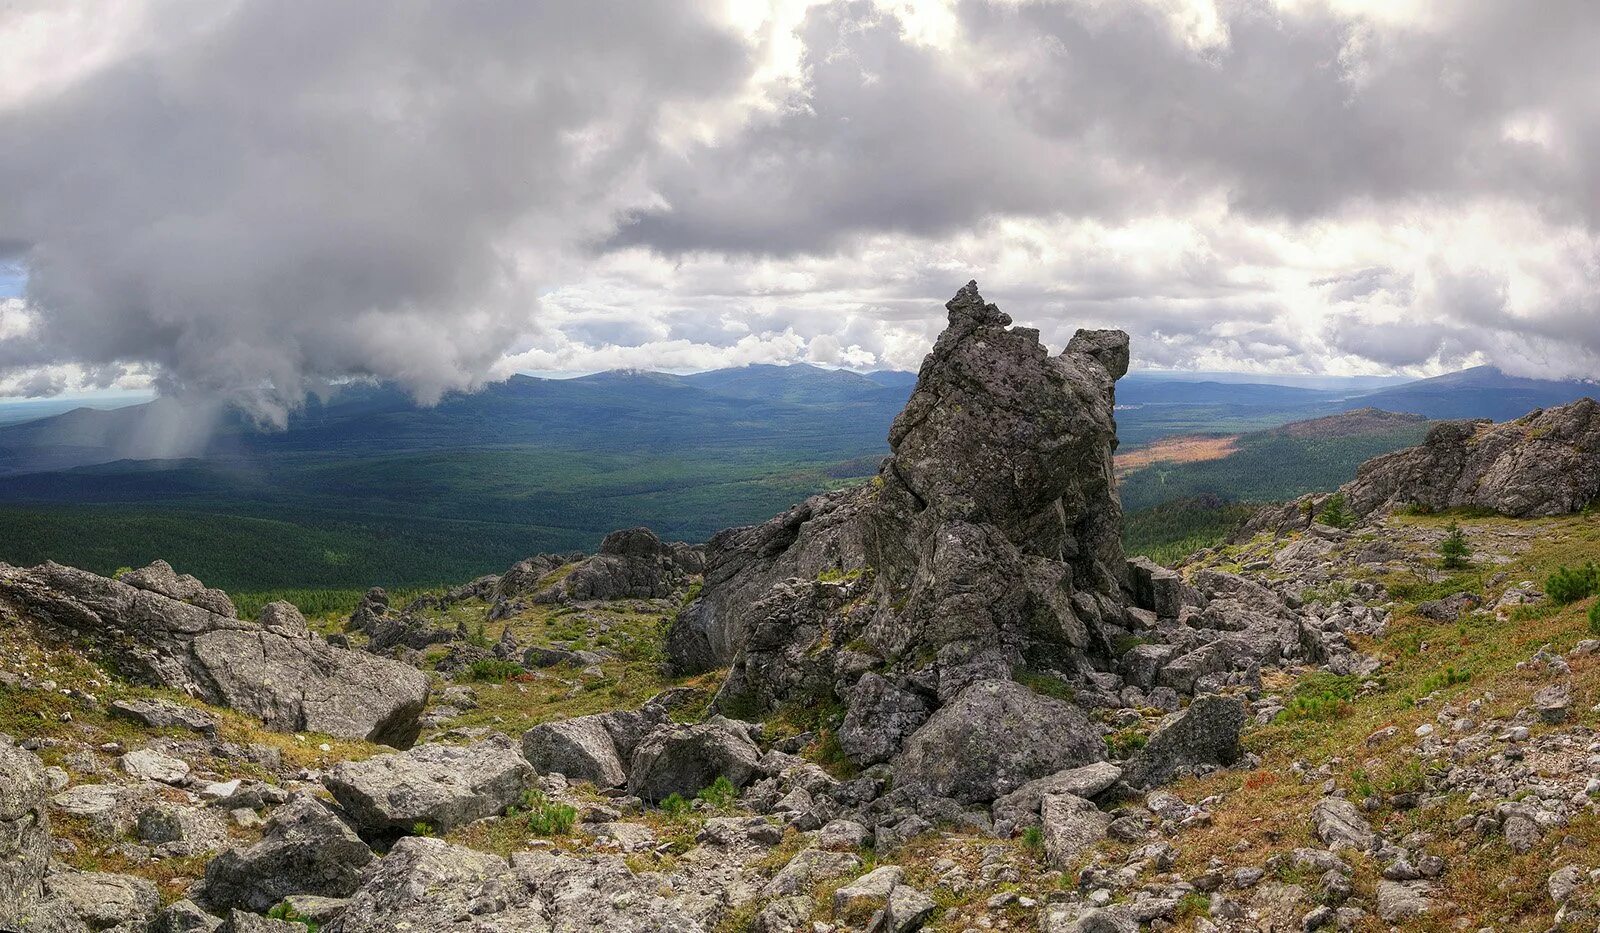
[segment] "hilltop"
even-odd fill
[[[243,611],[229,595],[161,562],[109,578],[53,564],[0,570],[0,921],[30,931],[362,933],[401,929],[767,933],[1002,929],[1071,933],[1172,929],[1591,929],[1600,918],[1600,880],[1586,856],[1600,841],[1600,576],[1600,520],[1583,499],[1600,492],[1600,478],[1550,455],[1592,465],[1600,452],[1593,401],[1535,413],[1515,423],[1436,425],[1421,445],[1367,462],[1334,508],[1328,491],[1263,512],[1250,533],[1167,566],[1123,555],[1113,474],[1117,388],[1129,355],[1120,331],[1081,331],[1058,353],[981,298],[973,282],[947,304],[948,324],[890,432],[890,453],[871,480],[808,499],[762,523],[722,531],[702,548],[634,527],[607,535],[595,553],[535,553],[494,574],[404,599],[373,588],[350,614],[309,613],[282,601]],[[1388,425],[1393,417],[1361,412],[1345,425]],[[1529,472],[1553,462],[1563,485]]]

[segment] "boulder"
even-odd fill
[[[1152,733],[1147,742],[1127,763],[1122,778],[1129,786],[1140,789],[1166,783],[1199,767],[1231,765],[1241,757],[1240,734],[1248,712],[1244,701],[1236,697],[1205,695],[1195,699],[1188,708],[1165,717]]]
[[[117,578],[120,582],[176,600],[189,603],[230,618],[236,617],[237,613],[232,601],[223,590],[205,587],[196,577],[187,574],[179,575],[166,561],[158,559],[144,568],[124,573]]]
[[[152,925],[150,933],[215,933],[222,925],[223,921],[202,909],[191,900],[184,898],[171,904],[161,910]]]
[[[1052,866],[1061,869],[1071,868],[1099,841],[1104,838],[1113,819],[1110,814],[1101,812],[1092,802],[1073,795],[1056,793],[1045,796],[1042,801],[1040,815],[1044,847],[1047,859]]]
[[[1186,587],[1180,574],[1175,571],[1157,564],[1147,557],[1140,556],[1127,559],[1127,589],[1134,606],[1153,612],[1160,618],[1176,619],[1185,605],[1193,601],[1193,597]]]
[[[423,837],[407,837],[398,841],[386,856],[367,867],[362,885],[341,914],[324,928],[328,933],[389,933],[398,929],[425,930],[437,933],[583,933],[598,930],[706,933],[705,927],[661,895],[658,875],[635,876],[618,857],[580,859],[543,852],[516,853],[509,864],[498,856]]]
[[[35,755],[0,740],[0,926],[19,924],[44,897],[44,878],[49,864],[51,845],[45,802],[47,787],[44,768]]]
[[[230,911],[217,933],[307,933],[308,928],[305,923],[271,918],[235,909]]]
[[[909,739],[893,764],[896,784],[917,782],[926,785],[934,795],[953,798],[964,803],[987,803],[1013,791],[1032,780],[1104,759],[1105,747],[1099,732],[1078,708],[1060,700],[1044,697],[1013,681],[997,680],[976,683],[940,709]]]
[[[1577,512],[1600,497],[1600,403],[1587,397],[1560,407],[1537,410],[1513,422],[1461,421],[1440,423],[1430,430],[1423,444],[1370,460],[1358,469],[1356,479],[1342,488],[1351,507],[1359,516],[1403,506],[1419,506],[1438,511],[1456,508],[1483,508],[1514,517],[1552,516]]]
[[[1375,837],[1370,826],[1352,802],[1340,797],[1323,797],[1312,808],[1312,821],[1315,834],[1324,845],[1335,852],[1345,848],[1361,851],[1371,850]]]
[[[404,746],[414,741],[428,693],[427,676],[407,665],[332,646],[310,634],[284,635],[282,627],[241,620],[166,595],[57,564],[47,563],[26,570],[0,564],[0,591],[50,637],[81,645],[102,663],[133,681],[179,690],[214,705],[225,706],[260,719],[266,727],[284,731],[310,731]]]
[[[118,761],[119,767],[126,773],[140,780],[152,781],[177,786],[187,783],[190,770],[189,765],[181,760],[152,749],[142,749],[124,754]]]
[[[92,930],[103,930],[125,924],[129,930],[144,929],[154,920],[161,904],[157,888],[148,880],[131,875],[69,871],[53,873],[46,880],[47,893]]]
[[[527,731],[522,738],[522,753],[539,774],[560,773],[570,781],[587,781],[601,788],[620,787],[626,780],[627,776],[610,733],[606,728],[603,713],[540,724]]]
[[[365,839],[385,839],[416,831],[419,824],[441,834],[481,818],[498,815],[520,800],[535,776],[532,768],[507,737],[497,734],[467,747],[427,743],[402,752],[337,765],[322,780]]]
[[[1430,912],[1434,906],[1431,899],[1432,886],[1427,881],[1399,881],[1383,880],[1378,882],[1377,893],[1377,909],[1380,919],[1391,922],[1414,919]]]
[[[1083,798],[1092,798],[1109,789],[1123,776],[1122,768],[1107,762],[1097,762],[1084,766],[1060,771],[1046,777],[1034,780],[995,800],[991,810],[997,827],[1002,823],[1016,830],[1038,824],[1043,799],[1048,795],[1063,794]]]
[[[917,694],[900,688],[878,674],[868,673],[861,677],[851,691],[846,716],[835,734],[841,748],[857,765],[864,767],[888,760],[899,750],[904,741],[925,723],[931,714],[930,703]]]
[[[306,894],[346,898],[357,889],[363,867],[374,858],[370,849],[330,808],[309,794],[301,794],[273,811],[260,842],[246,848],[230,848],[207,864],[205,899],[218,908],[240,908],[260,913],[268,911],[289,895]]]
[[[629,793],[652,802],[657,802],[675,793],[689,798],[724,776],[736,787],[743,787],[755,776],[761,753],[745,729],[732,721],[719,719],[690,725],[669,724],[658,729],[645,738],[632,755],[627,785]]]
[[[218,724],[216,717],[209,713],[189,706],[165,700],[130,699],[113,701],[108,710],[113,717],[128,720],[153,729],[181,729],[199,733],[209,738],[215,737]]]

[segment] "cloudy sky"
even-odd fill
[[[356,375],[401,381],[425,400],[515,372],[576,372],[628,366],[680,369],[801,360],[860,368],[914,368],[942,323],[942,302],[967,280],[1058,346],[1079,326],[1124,327],[1142,367],[1300,372],[1429,374],[1486,362],[1529,376],[1600,377],[1600,5],[1589,0],[1402,2],[1398,0],[569,0],[333,0],[0,0],[0,395],[41,395],[114,385],[228,398],[272,420],[319,386]]]

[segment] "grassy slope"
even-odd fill
[[[1445,623],[1427,621],[1414,613],[1417,602],[1467,588],[1494,597],[1507,586],[1526,580],[1543,581],[1556,567],[1600,559],[1600,514],[1521,522],[1502,518],[1460,518],[1470,540],[1504,529],[1526,534],[1532,548],[1503,565],[1489,563],[1428,588],[1418,588],[1414,579],[1390,581],[1412,591],[1382,638],[1359,646],[1385,660],[1375,691],[1357,696],[1323,717],[1273,723],[1248,733],[1247,747],[1263,757],[1261,768],[1249,773],[1225,773],[1174,788],[1185,799],[1224,795],[1211,824],[1183,840],[1177,870],[1189,877],[1214,856],[1236,864],[1233,848],[1243,843],[1250,864],[1260,864],[1269,854],[1314,845],[1307,813],[1321,794],[1320,781],[1303,782],[1289,776],[1294,762],[1331,763],[1340,788],[1410,789],[1422,773],[1412,747],[1417,726],[1433,722],[1441,704],[1485,700],[1477,719],[1509,718],[1550,680],[1545,673],[1517,668],[1546,643],[1563,653],[1590,634],[1586,617],[1593,598],[1558,608],[1547,603],[1502,622],[1487,618]],[[1542,883],[1563,856],[1553,845],[1541,845],[1519,856],[1501,838],[1455,833],[1449,825],[1467,806],[1456,794],[1440,807],[1397,810],[1385,807],[1370,817],[1399,836],[1412,829],[1432,833],[1449,866],[1438,895],[1457,907],[1414,924],[1414,929],[1449,930],[1461,918],[1477,929],[1500,917],[1498,929],[1547,929],[1551,909]],[[1600,728],[1600,717],[1592,708],[1600,698],[1600,657],[1573,661],[1574,717],[1578,726]],[[1584,813],[1563,831],[1591,851],[1600,851],[1600,821]],[[1392,518],[1399,526],[1442,527],[1451,517]],[[1377,883],[1371,862],[1361,860],[1357,888]],[[1392,724],[1399,734],[1372,747],[1365,739]],[[1230,547],[1220,560],[1236,559],[1256,543]],[[1533,731],[1574,728],[1571,722],[1558,728],[1534,724]],[[1503,572],[1506,579],[1491,587],[1487,583]],[[1444,685],[1465,675],[1466,682]]]

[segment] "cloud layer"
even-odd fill
[[[93,19],[22,4],[0,15],[0,102],[0,259],[27,269],[26,299],[0,311],[0,393],[141,380],[243,402],[271,421],[321,383],[353,375],[399,380],[425,398],[517,370],[572,371],[631,365],[684,369],[762,361],[914,367],[939,324],[938,305],[966,278],[1058,344],[1077,326],[1124,326],[1144,366],[1304,371],[1425,373],[1488,361],[1520,374],[1600,377],[1600,25],[1592,2],[1405,4],[1325,0],[1095,0],[664,2],[353,3],[289,6],[258,0],[212,4],[151,0]],[[78,55],[37,54],[58,42]]]

